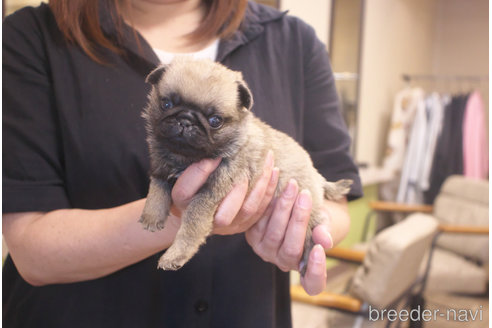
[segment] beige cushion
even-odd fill
[[[468,261],[452,252],[445,250],[436,248],[433,253],[432,257],[431,266],[426,286],[426,291],[437,292],[448,292],[470,294],[481,294],[485,292],[487,288],[488,276],[486,269],[472,262]]]
[[[489,215],[488,204],[488,182],[484,180],[480,180],[472,179],[461,176],[451,176],[444,183],[434,205],[434,215],[440,222],[448,224],[476,226],[488,226]],[[440,236],[437,242],[438,246],[454,252],[466,257],[484,262],[488,262],[488,236],[456,234],[445,234]]]
[[[392,302],[416,281],[420,265],[425,253],[429,250],[432,239],[437,230],[437,221],[430,215],[418,213],[411,215],[402,221],[380,232],[371,242],[363,264],[356,272],[350,289],[350,293],[375,307],[384,308]]]
[[[487,180],[476,179],[467,177],[460,175],[452,175],[446,179],[441,188],[440,193],[444,193],[452,195],[457,195],[464,199],[470,200],[474,202],[479,203],[483,205],[488,206],[489,199],[488,186],[489,185]]]

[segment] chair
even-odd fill
[[[382,231],[371,240],[367,252],[336,249],[326,254],[334,257],[348,259],[352,261],[362,261],[362,265],[358,267],[349,286],[347,293],[343,295],[335,294],[326,291],[316,296],[308,296],[300,286],[291,286],[291,298],[295,301],[324,306],[341,311],[342,315],[333,314],[330,318],[330,326],[350,327],[389,326],[394,322],[390,320],[380,320],[384,315],[382,310],[398,309],[401,303],[407,303],[414,289],[423,282],[419,277],[419,269],[426,253],[430,248],[433,238],[437,231],[438,224],[432,217],[421,214],[415,214],[406,219]]]
[[[472,179],[463,176],[455,175],[447,178],[434,202],[434,206],[400,204],[380,202],[374,202],[369,205],[376,211],[408,213],[415,211],[424,211],[430,213],[439,223],[439,233],[434,240],[429,264],[426,269],[428,273],[425,288],[427,292],[456,293],[472,295],[486,294],[488,287],[488,235],[489,231],[488,224],[489,220],[488,199],[488,181]]]

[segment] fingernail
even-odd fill
[[[299,193],[297,202],[298,206],[299,207],[303,209],[307,209],[311,207],[311,194],[309,190],[305,189],[304,189]]]
[[[273,168],[271,176],[270,183],[274,184],[275,182],[275,185],[278,181],[279,173],[279,169],[280,168],[276,167],[274,168]]]
[[[327,227],[324,225],[320,225],[315,228],[318,230],[320,229],[324,231],[321,234],[322,237],[323,235],[327,238],[323,238],[321,242],[322,247],[325,249],[329,249],[333,247],[334,243],[333,244],[333,239],[331,234],[329,231],[328,227]]]
[[[329,240],[329,245],[326,245],[327,250],[328,249],[331,249],[334,245],[333,239],[331,233],[327,231],[326,234]]]
[[[221,160],[221,158],[218,158],[214,159],[204,159],[198,162],[198,164],[197,164],[200,169],[204,171],[212,171],[216,168],[218,164]]]
[[[283,193],[286,198],[292,198],[296,196],[297,187],[297,183],[294,179],[290,179],[284,192],[285,193]]]
[[[326,258],[323,247],[319,244],[316,244],[313,248],[313,252],[312,260],[316,263],[321,263],[327,260],[326,259]]]
[[[271,150],[269,150],[267,154],[265,163],[264,168],[272,168],[274,164],[274,160],[273,151]]]

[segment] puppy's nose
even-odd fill
[[[189,127],[189,126],[193,125],[196,120],[195,116],[194,115],[191,111],[183,111],[179,113],[177,117],[180,124],[185,127]]]

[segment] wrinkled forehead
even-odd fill
[[[228,107],[237,106],[238,86],[237,81],[241,78],[239,73],[229,70],[222,66],[211,63],[196,61],[198,62],[189,61],[191,62],[181,62],[171,65],[165,73],[162,80],[159,85],[160,92],[164,95],[174,93],[178,93],[183,101],[201,106],[205,106]]]

